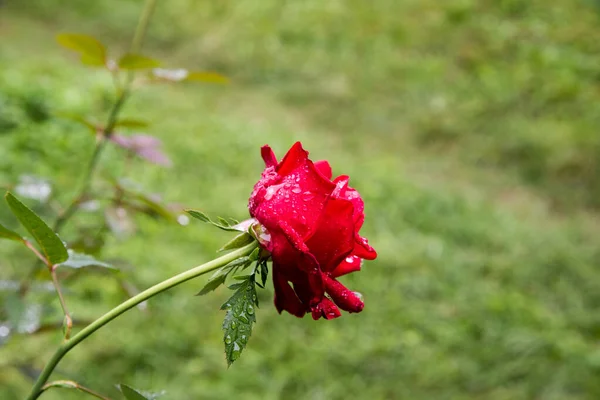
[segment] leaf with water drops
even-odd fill
[[[57,264],[66,261],[68,257],[67,249],[61,240],[42,219],[13,195],[10,193],[6,193],[5,198],[11,210],[20,222],[34,238],[41,248],[47,260],[52,264]]]
[[[224,339],[226,359],[229,367],[238,358],[245,347],[251,334],[252,328],[252,324],[256,322],[255,313],[255,308],[258,306],[255,286],[254,275],[248,275],[242,282],[231,285],[229,288],[236,291],[220,308],[227,311],[222,327],[224,331]]]

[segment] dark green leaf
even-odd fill
[[[209,279],[205,286],[201,290],[197,295],[204,295],[214,290],[224,283],[227,277],[230,273],[234,272],[241,266],[246,266],[251,263],[247,257],[240,257],[216,271]]]
[[[185,80],[192,81],[196,81],[213,83],[224,84],[229,83],[229,79],[226,77],[217,73],[209,72],[192,72],[188,72]]]
[[[219,252],[229,250],[236,249],[244,246],[251,243],[255,240],[249,233],[243,232],[235,237],[218,250]]]
[[[57,264],[66,261],[68,257],[67,249],[59,238],[42,219],[10,193],[6,193],[5,198],[13,213],[21,223],[34,238],[41,248],[48,261],[53,264]]]
[[[154,400],[163,395],[165,392],[159,393],[151,393],[135,389],[125,384],[119,384],[118,386],[120,390],[123,394],[127,400]]]
[[[119,68],[128,70],[143,69],[147,69],[154,68],[160,65],[159,61],[143,55],[137,54],[125,54],[119,59],[117,64]]]
[[[17,241],[23,241],[23,238],[17,233],[5,227],[1,224],[0,225],[0,238],[2,238]]]
[[[263,289],[266,283],[268,275],[268,269],[267,262],[265,261],[261,261],[260,264],[260,273]]]
[[[254,276],[251,275],[244,278],[243,282],[229,286],[236,292],[221,307],[222,310],[227,310],[223,325],[224,334],[225,352],[228,366],[238,359],[241,353],[246,346],[252,330],[252,324],[256,322],[255,313],[255,309],[258,304],[255,287]]]
[[[127,119],[122,119],[118,121],[115,123],[115,127],[134,128],[134,129],[141,128],[145,128],[149,126],[149,124],[147,121],[136,119],[129,119],[125,118]]]
[[[68,252],[69,257],[67,261],[57,264],[62,267],[67,267],[76,269],[88,267],[99,267],[113,269],[117,269],[109,264],[98,260],[91,256],[83,253],[78,253],[74,251],[69,249]]]
[[[65,33],[57,35],[56,39],[58,43],[64,47],[75,51],[81,54],[81,61],[85,64],[97,66],[102,66],[106,65],[106,49],[104,45],[94,37],[88,35],[80,34]]]

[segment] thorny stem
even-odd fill
[[[85,387],[74,381],[68,380],[58,380],[47,383],[41,389],[42,392],[47,390],[53,387],[57,387],[68,388],[76,389],[83,392],[102,400],[110,400],[109,398],[102,395],[86,387]]]
[[[139,304],[160,293],[189,280],[224,266],[241,257],[249,256],[258,246],[258,242],[254,242],[206,263],[179,274],[151,287],[122,303],[105,314],[77,333],[70,339],[63,342],[43,369],[29,395],[26,400],[32,400],[37,399],[42,392],[46,382],[55,368],[61,360],[68,352],[82,341],[99,329],[123,313]]]

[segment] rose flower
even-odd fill
[[[261,178],[254,188],[249,201],[249,212],[268,233],[269,240],[261,240],[261,245],[271,253],[273,265],[272,272],[275,291],[275,306],[279,312],[285,310],[298,317],[303,317],[307,312],[311,312],[313,319],[332,319],[341,316],[340,309],[350,312],[360,312],[365,307],[360,295],[348,289],[335,278],[361,269],[362,259],[375,260],[377,253],[358,233],[364,221],[364,204],[358,192],[347,185],[350,177],[342,175],[332,180],[332,169],[327,161],[312,162],[300,142],[296,142],[279,163],[269,145],[262,147],[261,154],[266,166]]]

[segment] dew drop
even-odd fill
[[[295,193],[296,194],[302,193],[300,192],[302,191],[299,186],[295,186],[292,190],[291,188],[291,192]]]
[[[232,339],[230,335],[227,335],[225,338],[225,342],[226,344],[230,344],[232,343]]]
[[[237,325],[238,324],[234,321],[231,321],[231,324],[230,325],[232,329],[236,329]]]
[[[238,317],[238,319],[245,323],[248,323],[249,321],[249,320],[245,313],[243,311]]]
[[[363,301],[363,297],[362,293],[358,292],[353,292],[354,295],[361,301]]]
[[[253,294],[252,297],[252,299],[255,303],[256,301],[256,295]]]
[[[254,314],[254,307],[252,305],[248,305],[247,308],[248,315],[249,313],[250,315]]]
[[[242,335],[240,339],[240,341],[244,344],[248,343],[247,342],[247,337],[246,335]]]

